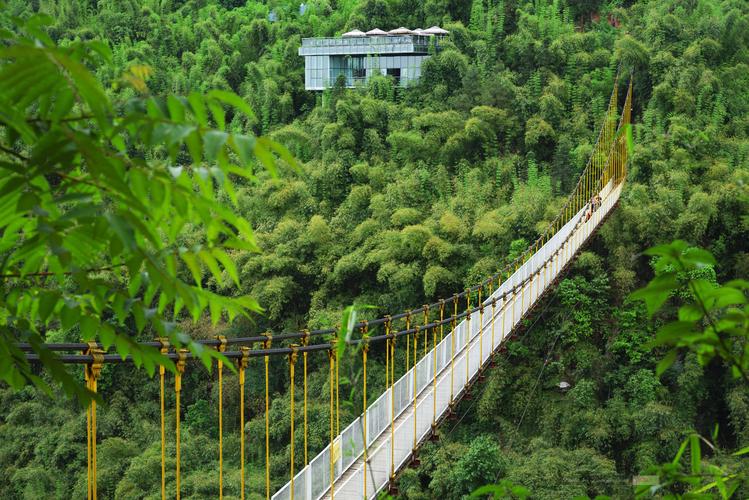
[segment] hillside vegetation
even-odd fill
[[[403,471],[398,488],[403,499],[460,498],[482,485],[506,479],[529,488],[533,498],[569,498],[582,495],[632,496],[631,478],[672,459],[690,430],[709,437],[718,423],[717,444],[726,451],[749,445],[749,390],[717,359],[703,368],[692,353],[683,355],[660,377],[654,367],[663,354],[647,345],[662,317],[649,320],[644,305],[627,297],[652,277],[651,259],[641,254],[644,248],[677,238],[710,249],[719,264],[700,270],[716,283],[749,275],[749,9],[745,0],[655,0],[642,2],[583,0],[308,0],[302,15],[299,1],[187,0],[8,0],[0,24],[10,29],[9,17],[46,13],[54,20],[45,30],[59,45],[97,39],[111,46],[112,61],[90,66],[115,104],[142,97],[231,89],[250,105],[255,114],[229,113],[228,131],[266,136],[286,146],[301,163],[297,171],[281,161],[278,179],[261,168],[236,186],[237,212],[252,224],[260,251],[233,250],[240,286],[231,287],[205,272],[204,286],[217,294],[252,295],[265,312],[231,323],[183,322],[192,337],[239,336],[333,326],[349,303],[372,305],[371,317],[418,307],[477,283],[516,257],[553,220],[586,163],[618,72],[620,103],[630,78],[634,81],[634,150],[622,202],[545,305],[542,318],[508,346],[470,399],[456,408],[460,420],[442,425],[439,441],[425,445],[419,467]],[[85,413],[76,402],[50,398],[29,387],[17,392],[0,385],[0,489],[4,498],[83,498],[86,490]],[[159,382],[124,364],[105,367],[99,387],[106,403],[99,416],[99,493],[102,498],[160,498]],[[436,26],[451,30],[444,49],[427,61],[419,85],[399,89],[386,77],[373,79],[366,88],[304,91],[304,60],[296,54],[303,37],[334,36],[351,29]],[[217,384],[200,365],[191,363],[184,377],[183,498],[218,497]],[[260,363],[253,361],[248,376],[248,489],[251,498],[264,498],[264,388]],[[272,482],[275,489],[288,481],[289,443],[288,366],[282,359],[272,361]],[[239,496],[238,379],[230,373],[224,382],[224,495]],[[327,356],[310,356],[310,457],[328,442]],[[370,386],[372,400],[385,387],[384,348],[375,345],[371,351]],[[360,388],[343,384],[341,426],[361,412]],[[80,329],[53,327],[45,333],[47,341],[80,341]],[[147,75],[147,90],[139,89],[122,78],[137,67]],[[187,245],[206,236],[188,224],[178,237]],[[173,440],[167,461],[168,491],[173,491]],[[297,433],[297,470],[302,467],[301,434]],[[715,455],[714,462],[731,466],[733,458]],[[151,341],[154,330],[132,334]],[[566,393],[557,388],[563,380],[572,386]]]

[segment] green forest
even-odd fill
[[[397,499],[459,499],[488,484],[522,486],[494,492],[495,498],[635,498],[638,476],[676,477],[691,435],[705,440],[696,462],[727,471],[713,488],[711,472],[692,481],[675,480],[642,496],[678,498],[749,497],[749,457],[734,454],[749,445],[749,382],[726,352],[749,363],[747,336],[717,354],[682,343],[675,352],[653,342],[659,328],[682,313],[691,296],[686,288],[669,287],[656,313],[634,294],[668,266],[646,249],[678,239],[715,256],[678,277],[715,285],[749,277],[749,3],[743,0],[67,0],[6,0],[0,3],[0,356],[0,497],[10,499],[86,497],[86,410],[82,367],[63,368],[40,353],[45,369],[20,359],[14,343],[102,341],[140,361],[105,365],[98,386],[98,495],[102,498],[160,498],[160,459],[158,352],[139,351],[136,342],[168,336],[199,352],[196,340],[335,327],[353,303],[363,319],[413,309],[465,290],[514,260],[554,220],[589,160],[618,74],[619,102],[633,80],[632,149],[622,201],[518,336],[508,343],[479,383],[419,453],[420,464],[398,474]],[[340,36],[345,30],[435,26],[450,30],[440,49],[424,62],[419,83],[404,88],[385,75],[354,89],[305,90],[301,38]],[[184,371],[182,399],[181,489],[183,498],[218,498],[217,386],[210,348]],[[265,498],[265,408],[262,358],[250,360],[246,385],[247,498]],[[290,410],[288,361],[271,359],[271,491],[288,482]],[[223,496],[240,499],[239,390],[236,372],[223,370]],[[309,355],[309,456],[328,445],[328,358],[323,352]],[[360,358],[345,355],[341,364],[341,428],[361,413]],[[373,344],[369,353],[369,398],[373,401],[385,388],[385,349]],[[175,491],[172,374],[167,399],[167,493]],[[302,435],[296,433],[295,469],[303,468]],[[295,426],[301,430],[301,382],[297,380]],[[396,376],[405,371],[405,353],[399,340]],[[747,310],[733,333],[747,329]]]

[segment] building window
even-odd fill
[[[393,77],[397,85],[400,83],[401,73],[401,69],[399,68],[388,68],[387,71],[387,75]]]
[[[365,57],[351,57],[350,61],[352,69],[352,75],[354,82],[359,81],[363,81],[366,76],[365,61]]]
[[[340,68],[337,72],[344,74],[346,79],[346,85],[350,87],[354,86],[357,83],[366,81],[366,60],[365,56],[355,56],[347,55],[338,59],[340,62]]]

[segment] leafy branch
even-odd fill
[[[720,285],[707,278],[717,264],[714,257],[706,250],[689,246],[686,242],[678,240],[669,244],[661,245],[646,250],[645,254],[654,257],[653,266],[657,274],[647,286],[632,293],[632,298],[644,301],[650,317],[663,308],[670,298],[682,298],[684,302],[678,309],[677,320],[668,322],[659,327],[650,347],[670,347],[669,351],[658,364],[656,370],[659,375],[672,366],[681,350],[695,353],[700,364],[704,366],[717,357],[725,361],[730,367],[734,377],[749,384],[749,307],[745,293],[749,286],[749,282],[739,279]],[[697,433],[691,433],[682,443],[673,461],[651,468],[656,480],[639,485],[636,489],[637,496],[660,495],[673,489],[688,488],[688,498],[712,498],[715,489],[723,499],[731,498],[748,478],[744,471],[734,472],[702,460],[701,443],[706,444],[714,455],[722,456],[719,448]],[[680,461],[688,447],[690,452],[690,463],[686,472]],[[749,446],[734,453],[733,457],[741,457],[749,453]],[[713,443],[717,438],[717,426],[713,436]]]

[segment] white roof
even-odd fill
[[[368,36],[384,36],[388,35],[388,33],[378,28],[376,28],[366,32],[367,37]]]
[[[403,27],[398,27],[400,28],[394,29],[389,31],[388,34],[393,35],[411,35],[415,34],[413,31],[407,28]]]
[[[354,30],[342,34],[342,37],[362,37],[366,36],[366,34],[358,29],[354,29]]]
[[[442,35],[446,35],[449,34],[449,31],[443,29],[437,26],[433,26],[423,31],[424,34]]]

